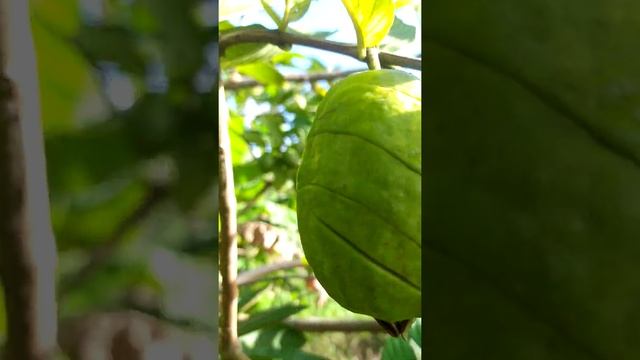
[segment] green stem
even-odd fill
[[[370,70],[381,70],[382,68],[380,61],[379,53],[379,49],[374,47],[370,48],[366,48],[366,61],[368,66]]]
[[[291,0],[285,0],[285,8],[283,16],[279,25],[279,29],[278,30],[283,33],[286,29],[288,25],[289,21],[290,10],[291,4]]]

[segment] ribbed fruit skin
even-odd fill
[[[421,81],[408,73],[396,70],[374,70],[350,75],[334,85],[320,104],[314,123],[309,133],[297,180],[297,209],[299,230],[305,255],[317,278],[332,298],[349,310],[391,322],[421,316]]]

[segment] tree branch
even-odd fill
[[[351,74],[367,70],[365,69],[358,69],[356,70],[351,70],[331,72],[308,74],[293,74],[284,76],[284,82],[311,82],[325,80],[329,81],[345,77]],[[240,80],[229,80],[224,83],[225,89],[230,90],[234,90],[258,86],[262,86],[262,84],[252,79],[244,79]]]
[[[383,332],[385,331],[375,320],[338,320],[316,319],[284,319],[284,324],[300,331],[307,332]]]
[[[238,275],[237,282],[238,286],[241,286],[253,283],[259,280],[269,274],[280,270],[291,269],[291,268],[300,267],[304,266],[300,260],[293,260],[289,261],[285,261],[276,263],[269,264],[256,269],[250,270],[242,273]]]
[[[237,332],[238,310],[238,298],[239,294],[236,281],[237,275],[237,232],[236,203],[230,142],[228,125],[229,113],[226,103],[224,88],[221,83],[219,90],[219,181],[219,201],[221,226],[219,240],[219,267],[222,279],[221,284],[220,309],[220,334],[219,349],[222,360],[250,360],[242,351]]]
[[[2,0],[0,4],[0,278],[4,292],[7,320],[6,359],[42,360],[52,358],[56,352],[57,314],[55,292],[56,249],[50,221],[43,136],[41,126],[38,83],[35,56],[29,22],[28,1]]]
[[[226,48],[236,44],[247,43],[269,43],[280,46],[289,45],[299,45],[329,51],[351,57],[357,60],[365,62],[366,60],[359,57],[357,51],[357,46],[349,44],[288,33],[284,33],[273,30],[245,29],[226,33],[220,36],[219,47],[221,56],[223,56]],[[379,55],[380,62],[383,67],[399,66],[416,70],[421,70],[421,59],[401,56],[386,52],[380,52]]]

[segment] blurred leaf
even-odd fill
[[[408,334],[411,339],[419,346],[422,346],[422,320],[419,318],[417,318],[412,325],[410,329]]]
[[[392,0],[342,0],[352,21],[356,33],[359,52],[359,57],[364,58],[366,48],[378,46],[388,33],[392,26],[394,19],[394,5]]]
[[[252,359],[272,359],[295,360],[324,360],[324,358],[311,354],[305,352],[300,350],[307,340],[302,332],[283,326],[272,326],[261,329],[253,347],[244,350]]]
[[[174,107],[172,107],[167,96],[163,94],[147,94],[137,101],[132,108],[123,115],[123,132],[139,153],[144,156],[152,156],[163,149],[166,149],[168,144],[175,138],[179,122],[179,114]]]
[[[224,69],[250,63],[269,61],[274,55],[284,52],[279,47],[271,44],[259,43],[244,43],[228,46],[221,55],[221,67]],[[227,34],[234,31],[241,31],[247,29],[266,30],[266,28],[260,25],[254,25],[242,27],[233,27],[230,23],[226,23],[224,32],[222,25],[219,32],[222,34]]]
[[[144,74],[145,68],[145,60],[140,50],[135,33],[123,27],[111,25],[109,26],[83,26],[74,39],[79,48],[95,63],[99,61],[105,61],[117,63],[120,68],[131,73],[140,75]]]
[[[399,17],[395,17],[393,24],[388,35],[391,37],[409,42],[414,41],[416,36],[416,28],[403,22]]]
[[[29,3],[32,15],[33,22],[44,22],[65,36],[71,36],[79,30],[80,22],[79,2],[75,0],[60,0],[56,1],[40,0],[31,0]]]
[[[284,52],[274,55],[271,60],[274,64],[279,65],[277,64],[284,65],[292,65],[292,60],[295,59],[305,59],[305,56],[301,55],[301,54],[288,51],[289,52]]]
[[[394,52],[401,51],[403,47],[412,45],[415,39],[416,35],[416,28],[403,22],[400,18],[396,17],[394,21],[393,25],[387,37],[385,38],[380,47],[382,49],[389,52]]]
[[[37,63],[40,86],[41,112],[44,132],[49,134],[70,132],[77,126],[76,118],[79,113],[79,106],[81,101],[91,99],[95,100],[82,115],[90,117],[106,116],[106,103],[99,96],[98,86],[93,77],[91,66],[77,49],[48,24],[36,17],[32,23],[33,36],[38,59]]]
[[[382,355],[382,360],[418,360],[411,346],[409,345],[408,341],[401,338],[396,338],[390,337],[386,340]]]
[[[161,1],[149,0],[142,0],[156,19],[159,25],[157,34],[158,42],[162,50],[164,62],[167,68],[167,73],[171,79],[181,79],[191,82],[193,75],[197,72],[204,62],[203,46],[208,42],[212,40],[208,30],[202,29],[198,26],[192,11],[198,4],[198,0],[165,0]]]
[[[254,63],[237,66],[238,72],[242,74],[250,77],[254,79],[264,85],[276,84],[276,85],[280,84],[284,81],[284,77],[279,73],[273,65],[267,63],[261,62]]]
[[[185,144],[185,146],[181,146],[174,154],[177,160],[178,178],[171,188],[172,195],[182,209],[190,209],[203,197],[203,193],[212,185],[217,173],[217,163],[214,154],[215,147],[211,146],[209,151],[203,151],[203,149],[195,146],[191,147]],[[211,142],[213,146],[213,140]]]
[[[285,353],[292,353],[301,348],[305,344],[306,340],[305,336],[301,331],[286,327],[283,331],[281,336],[280,343],[282,348]]]
[[[239,288],[239,294],[238,307],[239,311],[243,312],[249,310],[244,308],[249,304],[261,293],[270,286],[268,282],[256,282]]]
[[[116,183],[115,186],[107,187],[101,186],[72,195],[68,195],[59,201],[52,202],[52,223],[59,242],[60,250],[78,247],[83,248],[93,246],[108,240],[123,219],[137,208],[146,194],[146,186],[138,182],[124,181],[123,186]]]
[[[75,191],[104,181],[128,169],[138,160],[132,147],[116,122],[97,124],[75,133],[47,136],[45,146],[48,163],[48,180],[50,188],[54,197],[64,194],[68,191]]]
[[[289,305],[281,307],[275,308],[266,311],[252,314],[249,319],[239,322],[238,327],[238,335],[240,336],[265,327],[279,324],[286,318],[299,312],[305,308],[305,306],[293,305]]]
[[[60,312],[63,317],[69,317],[85,313],[92,310],[99,309],[108,309],[113,308],[113,304],[121,302],[123,300],[122,296],[128,288],[145,286],[158,292],[161,290],[160,285],[144,263],[133,263],[112,258],[110,263],[102,267],[94,273],[88,281],[83,282],[82,286],[74,288],[66,295],[60,307]]]
[[[294,22],[299,20],[305,15],[308,10],[310,6],[311,0],[295,0],[291,1],[291,5],[292,4],[289,15],[289,22]]]
[[[245,132],[244,125],[244,119],[239,116],[231,116],[229,123],[229,130],[231,146],[231,153],[233,165],[240,164],[246,162],[249,154],[249,146],[245,140],[244,142],[244,136]]]
[[[640,2],[614,1],[590,1],[546,2],[498,0],[485,3],[466,1],[464,8],[444,0],[429,1],[424,21],[426,62],[423,76],[429,120],[423,123],[424,160],[431,165],[423,193],[425,218],[430,237],[423,271],[430,276],[425,288],[429,343],[424,346],[425,358],[471,358],[479,356],[490,359],[552,360],[640,358],[640,342],[636,341],[640,322],[640,305],[631,294],[640,292],[638,260],[640,229],[640,166],[640,65],[636,34],[640,32]]]

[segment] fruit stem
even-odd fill
[[[370,70],[380,70],[382,69],[379,56],[379,49],[375,47],[371,47],[366,49],[366,61],[368,66]]]

